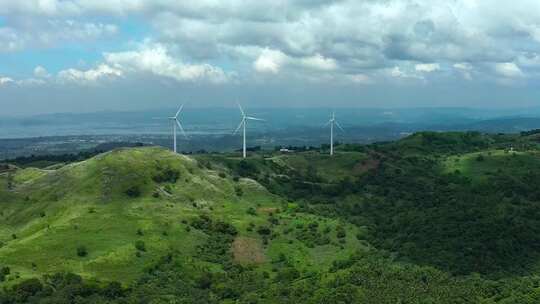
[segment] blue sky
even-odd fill
[[[101,1],[87,0],[0,0],[0,115],[25,115],[49,112],[71,112],[111,110],[131,110],[156,107],[169,107],[188,100],[194,106],[232,106],[236,100],[257,106],[290,106],[379,107],[444,106],[507,107],[540,106],[538,85],[540,78],[540,2],[531,0],[504,1],[472,0],[435,1],[429,0],[314,1],[296,0],[271,1],[261,0],[228,1],[116,0]]]

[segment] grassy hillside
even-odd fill
[[[243,178],[235,179],[227,173],[203,168],[196,160],[158,148],[119,149],[82,162],[68,165],[56,170],[22,169],[10,173],[11,189],[7,190],[8,173],[1,175],[3,196],[0,229],[0,262],[12,269],[7,281],[61,271],[72,271],[85,277],[131,283],[148,268],[169,252],[177,252],[182,256],[191,258],[197,255],[197,250],[209,236],[199,229],[190,229],[190,224],[201,215],[227,222],[238,230],[233,248],[234,257],[242,263],[266,264],[261,269],[269,268],[270,262],[281,254],[287,254],[299,268],[327,266],[336,258],[345,257],[360,245],[353,226],[342,224],[350,234],[341,245],[331,233],[341,222],[298,213],[279,212],[288,208],[286,203],[253,180]],[[320,224],[319,230],[328,229],[328,241],[316,248],[308,238],[299,240],[289,235],[299,234],[311,223]],[[269,217],[275,218],[273,241],[264,245],[261,235],[255,231],[261,226],[268,226]],[[135,245],[142,240],[146,250],[138,250]],[[76,251],[83,247],[87,253],[80,257]],[[204,259],[194,259],[193,263],[207,264]],[[342,247],[339,255],[330,254]]]
[[[254,153],[245,161],[236,154],[204,154],[191,157],[176,155],[162,148],[146,147],[115,150],[80,162],[53,165],[44,169],[4,166],[0,174],[0,285],[8,289],[0,295],[0,303],[45,302],[62,303],[76,297],[82,303],[333,303],[538,303],[540,299],[540,150],[530,135],[487,135],[474,132],[460,133],[421,132],[397,142],[368,145],[340,145],[334,157],[315,151],[282,154],[268,152]]]

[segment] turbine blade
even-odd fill
[[[343,132],[345,132],[345,131],[337,121],[334,121],[336,125],[336,127],[337,125],[339,129]]]
[[[184,105],[182,104],[176,113],[174,117],[177,118],[180,113],[182,110]]]
[[[330,120],[326,123],[325,123],[323,127],[327,127],[332,121],[333,120]]]
[[[246,117],[244,116],[246,116],[244,111],[240,104],[237,102],[237,104],[242,114],[242,116]]]
[[[253,117],[246,116],[246,119],[251,120],[262,121],[266,121],[263,119],[261,119]]]
[[[242,119],[240,123],[236,129],[233,133],[233,135],[237,133],[240,129],[245,121],[245,117],[244,119]]]
[[[188,138],[180,122],[178,121],[180,120],[175,119],[176,122],[182,133],[186,139]]]

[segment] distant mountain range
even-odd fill
[[[142,112],[102,112],[78,114],[51,114],[28,117],[8,118],[0,119],[0,159],[35,154],[46,154],[73,153],[92,149],[101,144],[115,142],[141,143],[169,147],[171,143],[171,124],[165,118],[175,113],[174,108]],[[346,131],[336,133],[336,141],[352,143],[366,143],[399,139],[412,133],[425,130],[436,131],[477,131],[489,133],[514,133],[534,129],[540,129],[540,112],[539,108],[525,109],[488,110],[460,108],[363,109],[342,109],[336,109],[336,117]],[[313,108],[309,109],[279,109],[245,108],[248,113],[264,119],[267,121],[251,123],[248,127],[248,145],[269,148],[277,146],[318,146],[329,141],[329,132],[323,126],[332,113],[332,109]],[[180,151],[193,152],[201,150],[214,151],[232,151],[240,146],[240,137],[231,135],[241,119],[239,111],[233,108],[186,108],[181,118],[190,140],[178,136]]]
[[[363,128],[377,128],[413,130],[462,130],[471,129],[492,132],[513,132],[539,127],[540,108],[496,109],[453,108],[335,108],[337,118],[346,129]],[[75,135],[119,135],[142,134],[168,134],[170,129],[169,122],[164,119],[155,119],[169,117],[176,110],[171,108],[144,111],[122,112],[107,111],[88,113],[66,113],[38,115],[29,117],[0,117],[0,138],[10,138]],[[251,124],[249,128],[262,132],[274,132],[278,130],[303,129],[312,127],[319,128],[327,121],[333,110],[329,108],[253,108],[245,107],[248,112],[266,120],[266,122]],[[191,134],[203,135],[230,134],[241,118],[237,108],[192,108],[186,107],[182,117],[187,132]]]

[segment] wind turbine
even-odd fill
[[[326,126],[330,125],[331,134],[330,137],[330,155],[332,156],[334,152],[334,125],[338,127],[342,132],[346,132],[344,130],[335,118],[335,112],[332,112],[332,115],[330,119],[325,125]]]
[[[263,119],[255,118],[256,117],[247,116],[241,106],[238,104],[242,117],[242,119],[239,125],[235,131],[234,131],[233,135],[237,133],[240,129],[241,128],[243,128],[243,158],[246,158],[246,128],[247,122],[248,120],[259,121],[264,121]]]
[[[167,118],[172,122],[173,134],[173,149],[176,154],[177,152],[177,134],[176,127],[178,126],[180,129],[185,138],[187,139],[187,136],[178,118],[182,110],[184,105],[182,104],[176,113],[175,116],[169,117]]]

